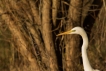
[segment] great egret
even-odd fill
[[[99,71],[101,70],[94,69],[92,68],[88,59],[86,49],[87,51],[88,43],[88,38],[86,33],[84,29],[80,27],[77,27],[73,28],[73,29],[66,32],[61,33],[56,36],[58,36],[68,34],[78,34],[82,37],[83,41],[82,47],[81,51],[82,49],[82,57],[84,69],[84,71]]]

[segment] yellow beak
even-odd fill
[[[75,30],[71,30],[64,32],[57,35],[56,36],[64,35],[67,34],[71,34],[71,32],[75,32]]]

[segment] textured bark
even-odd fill
[[[31,8],[34,18],[34,22],[35,21],[37,25],[41,25],[41,23],[40,16],[38,12],[39,12],[35,5],[34,1],[32,0],[29,1]]]
[[[56,26],[57,13],[58,8],[59,6],[59,2],[58,1],[60,0],[52,0],[53,5],[52,6],[52,13],[53,25]]]
[[[36,44],[37,44],[39,48],[39,53],[40,51],[39,55],[40,53],[41,59],[42,59],[40,63],[40,68],[44,71],[48,71],[44,68],[48,65],[46,65],[48,61],[48,59],[46,58],[48,58],[47,54],[45,54],[44,44],[43,43],[36,29],[34,29],[34,27],[29,24],[31,23],[27,23],[28,28],[30,32],[32,35],[32,36],[36,42]],[[45,66],[41,64],[43,64],[44,62]],[[35,50],[34,52],[36,52]],[[37,56],[37,55],[36,54],[36,56]]]
[[[83,24],[84,20],[87,15],[88,11],[91,11],[89,10],[92,4],[92,2],[95,0],[83,0],[82,6],[82,10],[81,17],[82,15],[81,20],[81,26],[83,26]]]
[[[51,8],[50,4],[51,6],[50,0],[43,0],[43,4],[42,13],[42,33],[45,46],[46,51],[48,58],[48,63],[47,61],[48,68],[47,66],[48,70],[49,71],[57,71],[58,70],[57,65],[57,61],[55,53],[53,40],[52,37],[51,29],[50,16],[50,6]]]
[[[29,70],[34,71],[35,70],[40,71],[36,61],[37,60],[33,59],[31,54],[27,49],[27,45],[25,41],[23,36],[22,35],[22,34],[19,29],[17,25],[15,23],[11,18],[10,15],[6,14],[4,14],[1,16],[2,18],[5,22],[9,28],[12,33],[13,37],[14,35],[15,42],[17,45],[18,49],[19,49],[21,54],[22,54],[23,57],[27,57],[24,59],[27,60],[30,62],[29,69]],[[0,8],[0,14],[4,13],[3,12],[2,8],[1,10]]]
[[[67,37],[65,41],[66,47],[65,45],[66,51],[66,56],[65,54],[66,62],[64,62],[64,68],[66,71],[70,71],[71,70],[76,71],[75,68],[78,67],[77,64],[79,60],[77,59],[79,59],[79,55],[76,54],[80,54],[79,51],[80,48],[78,48],[80,43],[79,42],[79,37],[76,35],[71,35],[67,36]],[[74,27],[76,26],[80,26],[81,9],[82,1],[83,0],[70,0],[70,3],[68,15],[69,21],[66,27],[67,29],[65,30],[70,30]]]

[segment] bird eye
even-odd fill
[[[73,30],[70,32],[75,32],[77,30]]]

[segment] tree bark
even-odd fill
[[[2,18],[5,22],[9,28],[12,33],[12,35],[13,35],[18,48],[19,49],[21,54],[22,54],[23,57],[27,57],[24,59],[27,60],[30,62],[29,68],[32,69],[29,71],[34,71],[35,70],[40,71],[36,61],[37,60],[33,59],[31,54],[27,49],[27,45],[25,41],[23,35],[22,37],[22,33],[20,33],[20,31],[18,27],[15,23],[15,22],[11,20],[11,18],[8,14],[4,14],[1,16]],[[3,12],[2,8],[1,10],[0,8],[0,14],[4,13]]]
[[[64,69],[67,71],[73,70],[76,71],[75,69],[79,70],[75,67],[78,67],[77,64],[79,61],[79,55],[77,55],[81,53],[79,51],[80,47],[79,49],[80,42],[79,44],[80,41],[79,36],[75,35],[69,35],[65,38],[65,42],[66,46],[65,45],[66,53],[65,57],[66,59],[65,58],[66,62],[64,62],[63,66],[64,64]],[[65,30],[70,30],[74,27],[77,26],[81,26],[80,23],[81,25],[80,21],[81,17],[81,9],[82,5],[81,7],[82,4],[82,0],[70,0],[70,4],[69,8],[68,17],[69,18],[68,23],[66,26],[67,29]]]
[[[60,0],[52,0],[52,4],[53,2],[52,7],[52,15],[53,25],[56,26],[57,13],[59,11],[57,11],[59,6],[59,2],[58,1]]]
[[[50,16],[50,10],[51,4],[50,0],[43,0],[43,4],[42,13],[42,33],[45,46],[46,52],[46,53],[48,57],[47,59],[48,59],[47,65],[48,71],[58,71],[57,62],[56,56],[54,48],[54,45],[52,37],[51,29]]]

